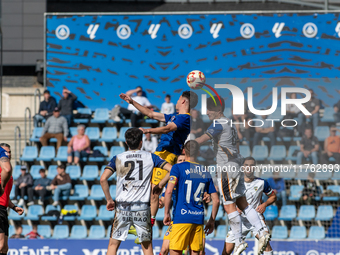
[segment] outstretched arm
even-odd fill
[[[127,103],[131,104],[135,107],[144,115],[148,116],[149,118],[156,119],[156,120],[164,122],[165,120],[164,114],[156,112],[153,111],[148,108],[141,105],[135,101],[129,96],[123,93],[121,95],[120,93],[120,98],[127,102]]]
[[[143,132],[144,134],[148,133],[155,134],[166,134],[173,131],[177,130],[177,125],[175,123],[171,123],[165,126],[156,128],[152,128],[146,129],[140,128]]]

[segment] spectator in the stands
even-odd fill
[[[129,119],[131,120],[131,126],[136,128],[138,124],[138,120],[144,119],[144,115],[139,112],[132,104],[128,104],[128,108],[124,108],[117,105],[112,109],[111,113],[111,117],[114,121],[119,122],[120,122],[121,118],[120,117],[124,116]],[[143,91],[141,86],[138,86],[136,89],[130,90],[126,92],[127,97],[128,96],[132,96],[132,99],[136,102],[143,106],[150,108],[152,108],[151,104],[147,98],[143,95]],[[132,95],[137,94],[136,97]]]
[[[294,104],[287,104],[286,107],[286,114],[285,119],[293,119],[297,117],[299,116],[297,115],[301,112],[299,108]],[[291,93],[290,98],[291,99],[296,99],[297,97],[296,93]]]
[[[200,114],[196,109],[192,109],[191,112],[191,116],[190,133],[192,134],[196,137],[201,137],[199,136],[203,135],[204,125],[204,123],[200,116]]]
[[[340,164],[340,137],[336,135],[337,129],[335,125],[331,125],[330,130],[330,136],[324,140],[324,151],[321,156],[320,162],[322,163],[320,164],[327,164],[331,163],[329,160],[330,157],[333,157],[335,159],[335,163],[338,164]]]
[[[38,196],[39,197],[38,204],[43,205],[44,205],[44,203],[46,196],[50,196],[52,194],[51,191],[47,190],[46,187],[51,185],[52,180],[48,178],[47,178],[46,174],[45,169],[40,169],[39,172],[41,178],[34,180],[34,184],[32,189],[29,190],[28,195],[29,202],[28,205],[31,204],[33,204],[33,200],[34,196]]]
[[[63,141],[67,142],[68,133],[69,133],[67,121],[63,116],[60,116],[60,112],[58,107],[56,107],[53,112],[53,116],[50,117],[46,122],[41,136],[40,139],[42,146],[47,146],[48,144],[49,139],[54,138],[58,139],[57,140],[57,149],[61,146]]]
[[[90,152],[90,143],[91,143],[89,138],[85,133],[85,125],[78,125],[77,128],[77,135],[73,136],[68,144],[68,156],[67,160],[68,164],[78,164],[81,158],[88,157],[88,156]]]
[[[150,133],[146,133],[144,137],[143,136],[143,141],[142,150],[147,151],[153,153],[154,153],[158,145],[158,142],[156,137],[151,135]]]
[[[274,146],[276,142],[275,130],[275,126],[274,126],[272,121],[266,121],[267,116],[265,115],[262,116],[262,122],[257,121],[253,121],[257,123],[254,125],[258,126],[262,125],[261,127],[255,127],[255,131],[254,138],[253,146],[257,145],[262,139],[264,137],[268,137],[270,140],[270,147]]]
[[[334,112],[334,119],[336,123],[340,123],[340,100],[333,106]]]
[[[304,113],[300,112],[298,115],[298,123],[299,131],[300,135],[302,135],[306,126],[306,119],[311,121],[312,122],[313,130],[315,130],[318,125],[319,119],[319,112],[321,104],[320,100],[316,98],[313,90],[311,89],[309,89],[310,95],[311,93],[311,98],[308,102],[304,104],[305,108],[313,115],[308,115],[307,117]]]
[[[161,109],[161,113],[166,114],[171,114],[175,113],[175,105],[170,101],[171,99],[171,97],[168,93],[165,97],[165,102],[162,104]]]
[[[38,239],[38,237],[41,239],[43,239],[43,235],[42,237],[39,233],[38,235],[37,229],[37,225],[33,225],[32,227],[32,231],[31,231],[24,236],[27,237],[28,235],[28,239]]]
[[[16,201],[14,201],[19,197],[20,197],[18,204],[18,206],[23,206],[25,201],[24,202],[24,197],[29,194],[29,189],[32,189],[33,183],[33,178],[30,173],[27,172],[27,167],[23,165],[20,169],[21,170],[21,174],[17,179],[15,182],[15,199],[12,203],[16,204]],[[34,202],[26,204],[29,206]]]
[[[298,152],[297,157],[297,164],[300,165],[302,164],[302,160],[305,159],[311,159],[313,164],[317,164],[318,162],[319,140],[313,134],[312,129],[310,126],[306,126],[305,133],[300,143],[300,152]]]
[[[272,189],[275,194],[276,194],[277,200],[282,202],[282,206],[286,205],[287,203],[286,190],[285,183],[284,179],[279,176],[280,175],[279,172],[273,172],[273,177],[270,177],[268,180],[269,185]]]
[[[54,193],[53,197],[54,201],[52,205],[57,206],[62,195],[63,196],[69,196],[72,187],[70,175],[65,172],[65,166],[63,165],[58,165],[57,170],[58,174],[56,176],[52,181],[50,186],[47,187],[48,190],[54,190]]]
[[[43,95],[45,100],[40,103],[39,112],[39,113],[34,116],[34,126],[37,127],[41,124],[44,119],[47,120],[53,113],[53,111],[57,105],[56,100],[55,98],[51,96],[49,90],[45,90]]]
[[[68,126],[70,127],[72,123],[73,119],[73,105],[75,100],[77,100],[77,96],[72,93],[72,92],[65,88],[64,88],[62,93],[63,95],[58,104],[58,108],[60,109],[60,115],[66,118]]]
[[[23,229],[21,225],[16,225],[15,228],[15,234],[14,234],[11,236],[9,237],[12,239],[18,239],[25,238],[25,237],[22,233]]]
[[[316,197],[321,195],[321,190],[319,186],[316,183],[314,179],[315,175],[315,172],[310,172],[308,175],[308,179],[305,183],[304,187],[302,191],[301,199],[300,200],[301,204],[306,205],[315,205],[315,199]]]

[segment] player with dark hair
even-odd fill
[[[167,125],[162,127],[146,129],[141,129],[144,133],[161,134],[160,142],[155,152],[154,153],[172,165],[176,163],[178,155],[181,155],[183,146],[190,132],[190,109],[195,107],[198,102],[198,98],[197,94],[191,91],[184,91],[177,101],[176,106],[177,114],[164,114],[157,112],[155,112],[139,104],[126,94],[121,94],[120,98],[137,108],[141,113],[153,119],[167,123]],[[159,194],[152,192],[151,195],[151,217],[152,225],[154,224],[156,215],[158,210],[159,200]],[[153,190],[166,175],[166,171],[155,167],[152,179],[152,188]]]
[[[157,155],[141,150],[143,141],[143,132],[137,128],[130,128],[125,132],[125,137],[129,150],[113,157],[110,161],[100,179],[100,182],[107,201],[107,210],[111,211],[115,209],[115,216],[113,220],[107,255],[116,255],[121,242],[126,240],[130,226],[134,226],[137,233],[138,238],[141,243],[144,255],[153,255],[152,242],[152,231],[150,211],[150,204],[151,182],[154,167],[158,167],[170,171],[172,166]],[[108,180],[116,171],[117,175],[117,182],[116,201],[114,202],[110,194]],[[160,181],[160,185],[165,185],[169,177],[169,173]]]
[[[206,234],[212,233],[214,229],[215,221],[219,205],[219,199],[210,173],[204,170],[202,166],[195,162],[197,156],[199,151],[199,145],[195,140],[190,140],[184,145],[185,153],[185,157],[186,161],[173,166],[170,173],[170,179],[165,194],[165,200],[164,225],[171,225],[170,207],[171,199],[173,192],[175,192],[176,200],[173,205],[173,221],[170,239],[170,255],[181,254],[190,245],[191,254],[198,254],[203,250],[204,228],[204,213],[203,198],[204,192],[210,193],[213,203],[212,213],[209,220],[206,225],[205,230]]]
[[[267,229],[264,228],[258,215],[254,208],[248,204],[246,198],[244,197],[246,190],[243,178],[244,174],[241,170],[241,166],[243,162],[243,158],[239,153],[239,141],[237,131],[234,125],[231,125],[230,120],[224,116],[225,103],[223,97],[220,102],[216,95],[214,98],[208,98],[207,103],[207,114],[209,118],[213,122],[206,132],[200,137],[196,138],[196,141],[201,144],[209,140],[213,140],[214,148],[216,155],[217,167],[224,170],[217,171],[217,181],[223,203],[224,208],[228,215],[230,226],[235,236],[235,247],[234,255],[239,255],[246,249],[247,245],[242,238],[242,223],[240,215],[236,207],[243,211],[248,220],[254,225],[255,229],[259,236],[259,245],[258,254],[262,253],[266,247],[270,239],[270,235]]]
[[[267,228],[263,214],[266,209],[266,207],[272,204],[276,201],[276,196],[269,184],[266,180],[254,176],[256,164],[256,160],[252,157],[247,157],[244,161],[243,166],[244,174],[245,172],[244,179],[246,188],[246,192],[245,196],[249,205],[253,207],[257,212],[261,220],[264,229],[265,229],[269,232],[268,228]],[[222,255],[230,255],[234,249],[235,243],[235,237],[232,230],[230,230],[226,238],[225,242],[225,246],[223,250]],[[242,238],[245,239],[247,235],[250,231],[254,232],[254,228],[251,222],[250,223],[243,213],[238,209],[239,213],[241,214],[242,224]],[[264,255],[273,255],[273,251],[269,243],[268,244],[264,252]],[[268,198],[266,202],[262,203],[262,194],[265,193]],[[258,238],[258,233],[255,232],[254,235]]]
[[[10,178],[6,186],[5,187],[4,193],[0,196],[0,255],[6,255],[8,251],[8,243],[9,225],[7,213],[7,208],[9,207],[20,215],[22,215],[24,211],[21,207],[16,207],[11,201],[9,197],[12,189],[13,183],[13,178],[11,175]],[[9,145],[5,143],[1,143],[0,145],[0,149],[4,150],[7,153],[5,154],[8,160],[12,159],[11,158],[11,154],[10,145]],[[3,170],[1,166],[0,170],[2,175]]]

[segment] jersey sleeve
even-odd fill
[[[270,186],[267,180],[264,180],[264,185],[263,192],[268,196],[273,192],[272,188]]]
[[[205,187],[205,190],[208,194],[215,193],[217,192],[215,187],[214,184],[213,179],[211,178],[209,178],[207,183]]]
[[[164,114],[165,121],[166,123],[171,120],[171,119],[173,115],[174,114]]]
[[[109,164],[105,167],[105,169],[109,169],[110,170],[114,173],[116,170],[116,156],[115,156],[110,160]]]
[[[155,167],[162,168],[163,168],[163,166],[167,163],[166,161],[162,159],[158,156],[152,153],[151,156],[152,154],[152,159]]]
[[[190,115],[184,114],[179,114],[181,115],[177,115],[173,121],[174,125],[175,123],[177,127],[177,130],[181,130],[186,129],[189,127],[190,129]]]
[[[6,150],[1,147],[0,148],[0,158],[6,157],[7,158],[8,158],[8,154]]]
[[[178,182],[178,178],[179,180],[180,173],[179,169],[177,165],[174,165],[171,170],[170,175],[170,177],[169,182],[175,184],[175,186]]]
[[[207,128],[206,134],[212,139],[217,138],[217,137],[223,130],[223,128],[221,124],[219,123],[212,123],[208,129]]]

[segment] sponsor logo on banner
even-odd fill
[[[253,37],[255,33],[255,29],[253,25],[249,23],[246,23],[241,26],[240,31],[241,36],[247,39],[249,39]]]
[[[191,37],[193,32],[193,31],[192,27],[188,24],[183,24],[178,28],[178,32],[179,36],[183,39],[187,39]]]
[[[284,22],[278,23],[280,22],[276,22],[273,27],[272,30],[272,31],[277,39],[278,38],[281,36],[281,33],[285,25],[285,23]]]
[[[219,32],[221,29],[223,25],[222,23],[216,23],[212,24],[212,25],[210,29],[210,32],[212,35],[215,40],[218,36],[219,38]]]
[[[120,39],[124,40],[129,38],[131,34],[131,30],[129,26],[125,24],[120,25],[117,29],[117,35]]]
[[[51,248],[48,246],[44,246],[40,249],[34,249],[30,248],[27,246],[22,246],[21,248],[15,249],[10,248],[8,251],[8,255],[31,255],[42,255],[40,254],[49,255],[66,255],[68,251],[67,249],[59,249]]]
[[[308,38],[312,38],[316,36],[318,31],[318,29],[317,27],[314,23],[310,22],[304,25],[302,30],[304,35]]]
[[[67,39],[69,37],[70,33],[70,28],[69,30],[68,26],[64,25],[60,25],[56,28],[55,33],[58,39],[63,40]]]
[[[100,25],[98,24],[94,24],[96,25],[90,24],[92,25],[89,25],[87,32],[87,33],[89,36],[89,37],[91,40],[95,38],[96,37],[95,35]]]
[[[156,24],[155,26],[155,24],[151,24],[149,28],[148,32],[153,40],[154,39],[157,37],[157,33],[161,25],[160,24]]]

